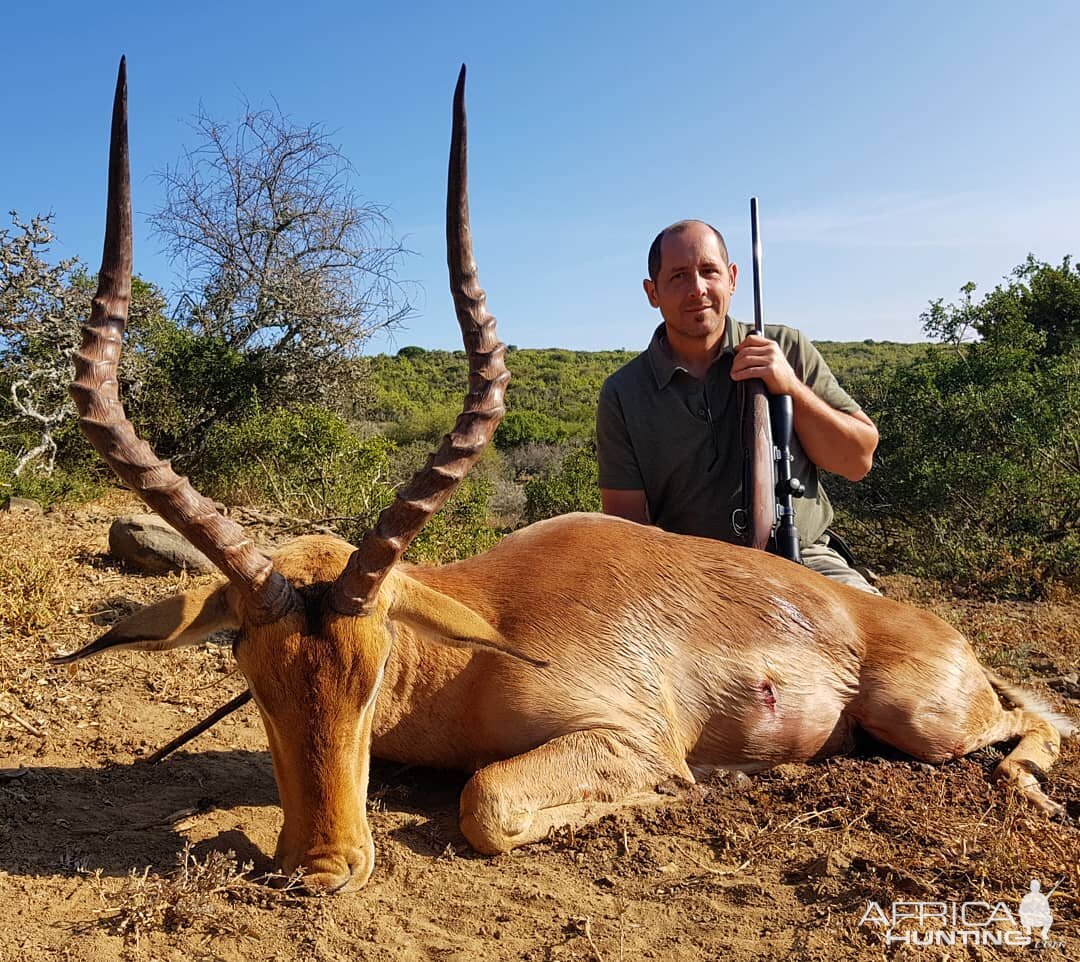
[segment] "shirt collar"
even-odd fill
[[[665,333],[665,326],[662,322],[655,330],[647,350],[650,366],[658,388],[662,390],[667,386],[678,371],[686,372],[685,368],[672,357]],[[749,325],[740,323],[728,315],[726,319],[722,346],[717,358],[734,354],[736,346],[742,342],[750,331]]]

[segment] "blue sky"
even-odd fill
[[[658,318],[640,292],[647,246],[658,228],[681,217],[702,217],[725,231],[734,260],[749,269],[749,196],[761,198],[766,318],[800,327],[815,339],[919,340],[918,316],[932,297],[951,299],[968,279],[987,291],[1030,252],[1052,263],[1080,251],[1079,5],[1073,2],[791,3],[665,5],[657,2],[508,4],[191,2],[131,4],[120,14],[74,2],[5,5],[5,82],[0,91],[6,133],[0,168],[3,210],[55,212],[56,256],[78,255],[96,270],[102,237],[107,123],[119,54],[128,55],[137,271],[171,291],[179,280],[144,221],[163,200],[153,175],[194,142],[187,122],[200,103],[214,116],[234,118],[244,96],[259,104],[274,97],[295,121],[326,123],[356,169],[356,186],[371,201],[389,205],[394,229],[412,251],[400,275],[421,285],[420,314],[393,338],[371,341],[370,350],[458,346],[446,282],[442,227],[450,97],[459,63],[468,62],[472,217],[480,276],[504,340],[524,347],[643,348]],[[732,304],[735,317],[750,318],[752,301],[748,269]]]

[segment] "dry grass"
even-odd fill
[[[181,574],[142,576],[127,571],[107,555],[107,525],[115,515],[142,509],[131,494],[114,491],[102,501],[78,510],[61,510],[37,517],[0,513],[0,745],[14,741],[14,747],[39,753],[46,748],[51,731],[72,727],[90,734],[101,725],[101,709],[118,690],[130,687],[133,675],[141,681],[147,697],[174,703],[184,716],[194,716],[227,700],[239,689],[229,651],[219,645],[206,645],[153,660],[125,653],[66,669],[49,668],[49,657],[81,647],[134,609],[208,579]]]
[[[227,648],[209,644],[155,657],[117,653],[69,671],[47,667],[47,656],[84,644],[134,607],[193,584],[184,576],[137,576],[118,567],[103,554],[108,521],[136,504],[121,502],[43,518],[0,518],[0,753],[13,759],[5,781],[0,772],[0,851],[7,851],[3,892],[10,907],[38,889],[43,919],[82,919],[94,949],[150,957],[221,958],[259,957],[271,934],[281,960],[322,958],[305,939],[311,930],[329,946],[325,959],[394,958],[406,935],[423,951],[450,951],[442,930],[472,941],[470,958],[643,958],[749,958],[783,954],[795,933],[808,940],[805,958],[881,958],[882,946],[856,925],[868,899],[1018,900],[1033,876],[1048,887],[1065,877],[1054,897],[1055,928],[1072,948],[1080,942],[1080,830],[1048,821],[989,783],[1000,752],[990,749],[944,767],[925,767],[871,745],[859,756],[706,783],[656,809],[626,813],[494,861],[474,856],[457,835],[457,776],[385,765],[374,776],[369,807],[380,857],[370,891],[348,900],[303,900],[277,893],[246,873],[230,849],[252,856],[272,850],[280,813],[271,800],[253,801],[233,781],[244,778],[242,760],[190,764],[204,777],[164,812],[211,798],[208,811],[175,825],[124,784],[144,781],[143,770],[97,773],[102,763],[129,763],[235,694],[242,685]],[[885,579],[889,596],[927,606],[968,634],[984,659],[1076,716],[1078,691],[1053,680],[1080,670],[1080,601],[1070,596],[1036,604],[974,602],[955,598],[931,584],[896,577]],[[1049,775],[1047,792],[1080,819],[1080,742],[1073,740]],[[255,716],[222,725],[190,749],[197,756],[213,744],[262,750],[265,739]],[[104,814],[115,840],[80,834],[80,823],[116,785],[124,802]],[[139,808],[138,839],[151,838],[144,856],[133,856],[127,807]],[[17,951],[20,932],[11,908],[0,950]],[[56,869],[63,848],[87,852],[71,867]],[[477,925],[501,929],[503,943],[477,933]],[[185,848],[174,870],[172,855],[192,835],[199,849]],[[158,868],[125,875],[128,865],[146,863]],[[58,944],[42,929],[31,945]]]
[[[28,648],[36,650],[35,640],[72,614],[73,587],[80,581],[78,555],[84,546],[78,538],[61,538],[61,544],[55,544],[55,537],[61,534],[50,519],[38,518],[30,522],[16,515],[0,513],[0,670],[4,679]]]
[[[192,846],[189,842],[177,856],[178,868],[169,876],[152,875],[148,867],[141,874],[133,870],[117,892],[108,892],[109,887],[98,871],[93,877],[93,882],[103,906],[100,921],[114,934],[137,947],[144,936],[153,931],[175,932],[191,928],[208,935],[247,935],[231,911],[231,904],[249,883],[245,876],[253,870],[251,864],[238,865],[234,852],[210,852],[202,862],[192,853]]]
[[[5,550],[0,561],[0,583],[6,588],[0,596],[0,630],[6,637],[26,638],[53,625],[62,616],[66,584],[71,578],[73,565],[64,565],[51,556],[37,554],[21,555]]]
[[[234,851],[209,851],[201,862],[193,850],[193,843],[188,841],[176,856],[177,866],[172,873],[161,875],[146,867],[141,873],[134,869],[120,881],[105,879],[100,870],[94,872],[90,879],[102,907],[96,920],[76,927],[85,932],[97,924],[137,951],[143,939],[158,933],[173,934],[188,930],[202,937],[203,942],[225,935],[256,939],[259,933],[244,919],[243,906],[254,906],[272,910],[294,903],[303,883],[301,870],[288,877],[274,873],[253,876],[253,863],[240,863]]]

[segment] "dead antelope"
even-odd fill
[[[474,772],[460,799],[460,828],[476,850],[495,854],[544,837],[553,827],[586,822],[653,793],[655,785],[721,768],[751,771],[842,751],[857,726],[920,760],[943,762],[992,743],[1020,739],[995,773],[1050,815],[1061,809],[1040,790],[1035,777],[1054,763],[1067,722],[981,667],[963,636],[929,613],[850,589],[772,555],[595,515],[569,515],[521,529],[486,554],[431,569],[398,563],[409,542],[474,463],[500,419],[507,372],[475,270],[468,222],[463,74],[455,95],[447,212],[448,259],[454,299],[470,360],[470,390],[454,430],[357,548],[330,537],[299,538],[270,560],[135,436],[118,400],[117,365],[129,298],[132,247],[123,63],[114,108],[103,269],[72,387],[87,437],[125,482],[217,564],[228,580],[145,607],[60,664],[115,648],[160,651],[195,643],[220,628],[237,630],[234,652],[264,721],[285,817],[275,856],[286,874],[303,867],[307,886],[328,892],[359,888],[373,872],[374,850],[365,810],[370,756]],[[998,692],[1021,707],[1003,710]]]

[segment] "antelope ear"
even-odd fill
[[[540,667],[545,667],[548,663],[515,650],[497,630],[470,608],[449,596],[433,589],[404,574],[393,572],[390,579],[389,617],[437,636],[436,639],[454,647],[495,651]]]
[[[185,592],[143,608],[118,622],[103,636],[75,652],[50,659],[51,664],[60,665],[72,663],[113,648],[122,648],[145,651],[162,651],[198,643],[216,631],[240,627],[240,621],[229,598],[230,588],[229,583],[220,583]]]

